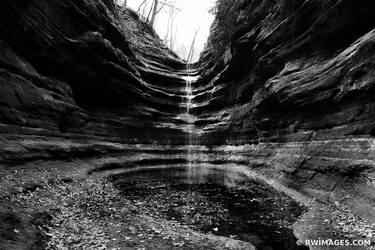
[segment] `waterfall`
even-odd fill
[[[193,85],[197,80],[200,77],[195,75],[191,71],[188,63],[186,69],[186,74],[183,78],[185,81],[185,95],[183,100],[184,113],[180,114],[179,117],[183,122],[182,130],[187,134],[187,151],[188,169],[187,176],[188,181],[192,183],[196,181],[195,179],[197,175],[194,173],[195,169],[194,164],[197,156],[195,151],[198,143],[198,139],[200,132],[195,126],[195,123],[198,119],[198,117],[192,114],[193,110],[195,106],[194,99]]]
[[[186,105],[187,123],[188,141],[187,139],[188,144],[187,146],[188,152],[187,156],[188,164],[187,175],[187,179],[190,184],[193,183],[194,179],[194,165],[193,167],[194,161],[193,149],[194,143],[194,126],[195,128],[194,122],[195,122],[197,118],[191,114],[193,96],[192,83],[195,80],[191,77],[189,67],[187,64],[187,76],[185,80],[186,82],[186,90],[185,88],[186,94]]]
[[[186,65],[186,73],[183,77],[185,84],[184,96],[182,106],[184,111],[177,118],[184,122],[181,128],[187,135],[186,143],[187,151],[187,164],[185,180],[187,184],[198,184],[207,183],[208,180],[214,181],[228,187],[234,187],[238,185],[236,183],[243,181],[243,176],[239,176],[235,171],[225,171],[221,172],[214,168],[217,167],[209,163],[209,156],[206,151],[206,147],[200,144],[200,137],[204,132],[204,128],[195,125],[199,118],[194,113],[194,108],[200,105],[195,100],[194,85],[200,77],[197,75],[189,68],[189,64]],[[234,165],[227,166],[234,169]]]
[[[193,162],[192,152],[192,148],[194,144],[193,136],[194,130],[194,122],[196,121],[196,117],[190,114],[191,108],[192,108],[193,92],[192,87],[192,83],[194,79],[190,76],[189,66],[187,64],[187,74],[188,74],[185,80],[186,82],[186,90],[185,88],[186,94],[186,112],[187,122],[188,142],[188,146],[187,144],[188,150],[188,162],[189,166],[191,166]]]

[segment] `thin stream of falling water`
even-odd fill
[[[188,161],[189,167],[192,167],[193,160],[192,153],[193,142],[194,124],[194,120],[196,119],[190,119],[192,118],[190,113],[192,105],[193,94],[192,87],[192,79],[190,73],[189,63],[188,62],[186,67],[187,69],[186,88],[186,108],[187,118],[188,125],[187,123],[188,137]]]
[[[195,108],[193,85],[197,80],[199,76],[192,75],[191,70],[187,62],[186,69],[186,76],[184,77],[185,83],[185,96],[183,105],[185,108],[185,112],[177,117],[184,121],[184,125],[182,129],[187,135],[187,140],[186,144],[187,150],[187,180],[189,184],[196,184],[205,183],[206,177],[210,171],[205,165],[199,164],[207,159],[207,155],[203,154],[200,150],[204,147],[200,145],[199,140],[200,136],[203,132],[203,130],[196,127],[195,123],[199,118],[192,113],[194,106]],[[228,172],[225,186],[234,186],[235,180],[235,176]]]
[[[196,170],[194,166],[196,156],[194,147],[196,146],[196,133],[194,124],[197,119],[197,117],[190,113],[193,106],[193,99],[194,97],[193,92],[192,83],[196,81],[197,77],[191,76],[189,64],[188,62],[186,68],[187,72],[187,77],[185,78],[186,84],[185,93],[186,91],[186,99],[185,97],[186,103],[186,121],[187,125],[186,126],[186,131],[188,134],[188,146],[187,144],[188,153],[187,157],[188,163],[188,171],[187,175],[188,177],[188,181],[191,183],[198,181],[198,182],[201,180],[196,180],[197,176],[200,176],[195,173]]]

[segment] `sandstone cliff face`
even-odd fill
[[[178,88],[168,88],[172,81],[176,87],[181,79],[177,77],[178,70],[185,68],[185,64],[170,51],[164,47],[156,34],[133,13],[127,10],[117,10],[111,1],[54,1],[2,1],[0,13],[0,45],[1,89],[0,110],[1,132],[61,137],[75,137],[85,135],[113,140],[133,142],[138,139],[150,142],[154,140],[166,140],[166,134],[173,134],[173,130],[167,127],[158,132],[152,132],[155,123],[160,123],[179,112],[178,107],[175,103],[179,101]]]
[[[209,98],[209,104],[195,109],[195,113],[201,116],[201,124],[206,130],[206,135],[201,138],[202,143],[233,144],[250,144],[242,154],[247,156],[246,161],[260,173],[315,197],[343,202],[352,206],[374,222],[375,152],[374,130],[375,126],[375,77],[374,73],[375,11],[373,1],[353,1],[349,0],[329,1],[297,1],[245,0],[239,2],[239,12],[234,30],[228,43],[220,53],[214,48],[222,47],[217,38],[223,36],[219,23],[219,16],[213,25],[210,40],[201,60],[203,76],[198,84],[206,86],[196,91],[197,96],[196,100]]]
[[[233,6],[236,20],[233,30],[223,30],[218,18],[214,24],[207,49],[203,54],[200,63],[201,78],[194,85],[194,107],[190,112],[198,117],[194,127],[204,133],[198,138],[202,145],[246,145],[233,151],[216,148],[220,154],[250,166],[257,172],[314,198],[342,202],[351,206],[367,219],[374,221],[375,145],[374,57],[375,41],[375,3],[371,0],[304,1],[244,0]],[[162,45],[155,34],[130,11],[118,11],[111,1],[91,0],[43,0],[39,1],[3,0],[0,5],[0,164],[55,158],[82,157],[123,151],[128,149],[123,143],[138,143],[185,144],[187,136],[179,127],[183,122],[176,117],[183,112],[185,63]]]
[[[43,156],[48,157],[65,156],[77,154],[88,155],[113,151],[114,147],[97,141],[131,143],[175,143],[184,144],[186,136],[170,124],[180,111],[181,89],[185,84],[179,75],[186,67],[184,62],[164,46],[154,31],[131,11],[117,9],[112,1],[71,0],[9,1],[0,2],[0,130],[2,139],[1,156],[4,162],[36,159]]]

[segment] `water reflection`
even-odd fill
[[[235,166],[230,164],[224,165],[202,164],[174,164],[168,165],[137,167],[111,177],[116,187],[120,189],[123,195],[143,208],[140,209],[159,218],[176,221],[192,229],[205,233],[210,233],[220,236],[229,237],[252,243],[260,249],[276,249],[280,250],[287,249],[308,249],[304,247],[296,245],[296,239],[290,227],[298,217],[305,211],[303,207],[290,198],[265,184],[247,177],[244,173],[235,170]]]

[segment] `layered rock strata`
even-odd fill
[[[185,74],[185,63],[163,45],[161,41],[150,27],[129,10],[120,9],[109,1],[67,0],[69,1],[2,1],[0,13],[0,65],[1,69],[0,130],[2,134],[27,135],[60,138],[79,138],[106,141],[118,141],[130,143],[143,142],[152,143],[156,141],[169,143],[169,137],[175,138],[175,142],[183,144],[184,136],[176,129],[168,125],[181,111],[179,104],[183,95],[184,82],[179,74]]]
[[[209,103],[193,111],[201,117],[197,124],[206,130],[200,141],[207,144],[216,144],[249,145],[243,153],[249,166],[270,178],[301,191],[312,197],[348,204],[370,221],[375,222],[375,141],[374,137],[375,121],[374,43],[375,39],[375,21],[374,4],[371,0],[358,2],[349,0],[331,1],[298,1],[244,0],[232,5],[236,13],[234,17],[218,16],[213,26],[207,48],[201,59],[201,68],[202,76],[197,85],[201,87],[195,91],[197,102],[209,98]],[[224,22],[232,22],[236,28],[232,32],[221,28]],[[230,35],[227,44],[222,44],[222,38]]]
[[[256,172],[313,198],[350,205],[358,214],[373,222],[375,217],[374,183],[375,179],[375,124],[374,77],[375,5],[371,0],[302,1],[245,0],[232,2],[229,21],[218,15],[212,29],[206,50],[197,65],[202,76],[191,85],[192,106],[188,113],[194,118],[195,142],[209,147],[210,152],[223,154],[228,160],[247,165]],[[0,163],[11,165],[28,161],[114,154],[129,152],[129,147],[123,144],[186,144],[189,137],[183,129],[185,120],[178,117],[184,113],[186,64],[165,47],[151,29],[131,11],[118,9],[111,1],[67,0],[17,1],[5,0],[0,3]],[[220,145],[245,145],[222,150]],[[222,26],[223,21],[230,22],[232,29]]]

